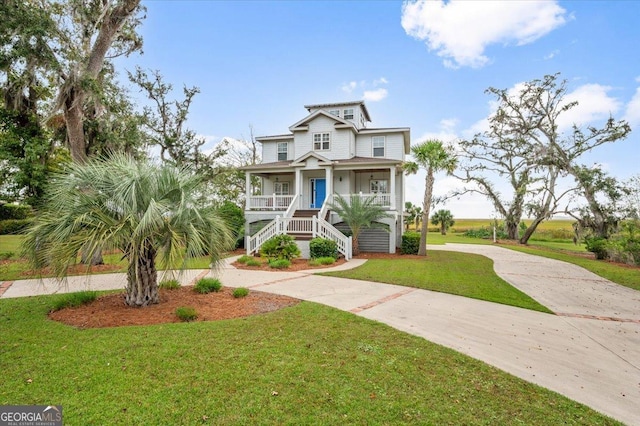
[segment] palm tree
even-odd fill
[[[440,230],[442,235],[446,235],[448,229],[455,224],[452,213],[448,210],[440,209],[432,215],[431,223],[434,225],[440,225]]]
[[[330,203],[330,208],[341,217],[344,222],[350,227],[352,234],[352,254],[355,255],[359,254],[359,236],[362,229],[367,228],[375,227],[387,229],[377,222],[381,219],[392,217],[379,205],[375,204],[376,196],[372,196],[364,198],[357,195],[352,195],[348,200],[340,195],[336,194],[332,203]]]
[[[188,169],[157,165],[147,161],[138,162],[122,153],[107,158],[92,160],[85,164],[72,163],[67,173],[54,177],[49,186],[45,206],[25,240],[25,250],[35,267],[50,265],[59,277],[63,277],[69,265],[75,262],[79,252],[93,253],[100,249],[119,249],[128,261],[125,303],[130,306],[143,306],[159,303],[156,257],[168,268],[184,267],[186,259],[209,254],[214,266],[227,249],[233,246],[233,238],[224,221],[212,207],[200,207],[196,200],[201,179]]]
[[[405,163],[404,168],[406,174],[414,174],[421,168],[426,169],[424,200],[423,198],[422,227],[421,232],[420,245],[418,255],[426,256],[427,227],[432,198],[434,179],[434,174],[440,171],[453,172],[457,165],[457,158],[451,146],[445,146],[443,142],[438,140],[428,140],[410,148],[415,161],[411,162]]]

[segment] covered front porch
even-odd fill
[[[332,202],[334,194],[338,194],[349,201],[353,197],[369,198],[374,197],[374,203],[390,210],[396,210],[401,203],[401,190],[396,179],[397,171],[395,166],[387,169],[335,170],[330,168],[315,170],[296,169],[295,172],[273,172],[253,173],[247,172],[246,177],[248,190],[246,194],[246,210],[255,212],[264,211],[270,211],[283,213],[300,209],[307,210],[321,210],[324,204]],[[258,191],[261,195],[254,195],[250,184],[252,176],[260,176],[261,185]]]

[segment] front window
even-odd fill
[[[352,109],[344,109],[343,112],[343,118],[346,119],[353,119],[354,117],[354,109],[350,108]]]
[[[313,134],[314,150],[318,151],[321,150],[329,150],[330,148],[330,133],[326,132],[327,133],[317,133]]]
[[[372,137],[372,149],[373,157],[384,157],[385,155],[385,137],[383,136],[376,136]]]
[[[370,183],[370,193],[377,194],[379,193],[384,194],[388,193],[388,181],[386,180],[371,180]]]
[[[275,195],[289,195],[289,182],[274,182],[274,191]]]
[[[286,161],[288,158],[288,144],[285,142],[281,142],[277,144],[277,151],[278,161]]]

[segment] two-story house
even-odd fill
[[[248,253],[254,253],[265,240],[278,233],[287,233],[300,236],[320,236],[338,240],[341,252],[350,259],[350,241],[339,231],[348,231],[348,227],[337,214],[331,212],[329,206],[335,193],[349,199],[353,196],[375,197],[375,202],[388,210],[391,218],[382,220],[387,230],[376,228],[364,230],[359,239],[360,250],[394,253],[399,245],[403,228],[404,180],[402,164],[410,148],[410,128],[366,128],[371,119],[363,101],[341,103],[305,105],[309,115],[289,126],[290,133],[256,138],[262,145],[262,164],[248,166],[243,168],[246,173],[245,244]],[[257,175],[261,184],[259,191],[252,190],[252,183]]]

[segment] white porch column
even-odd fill
[[[390,170],[390,186],[391,192],[390,209],[392,210],[396,210],[396,167],[391,165]]]
[[[245,204],[245,209],[248,210],[250,209],[250,198],[252,194],[251,187],[251,175],[249,171],[245,171],[245,195],[246,199]]]
[[[326,188],[326,197],[328,198],[332,196],[333,192],[333,177],[332,168],[328,166],[325,170]]]
[[[298,194],[298,205],[295,207],[299,209],[302,204],[302,171],[300,167],[296,167],[296,194]]]

